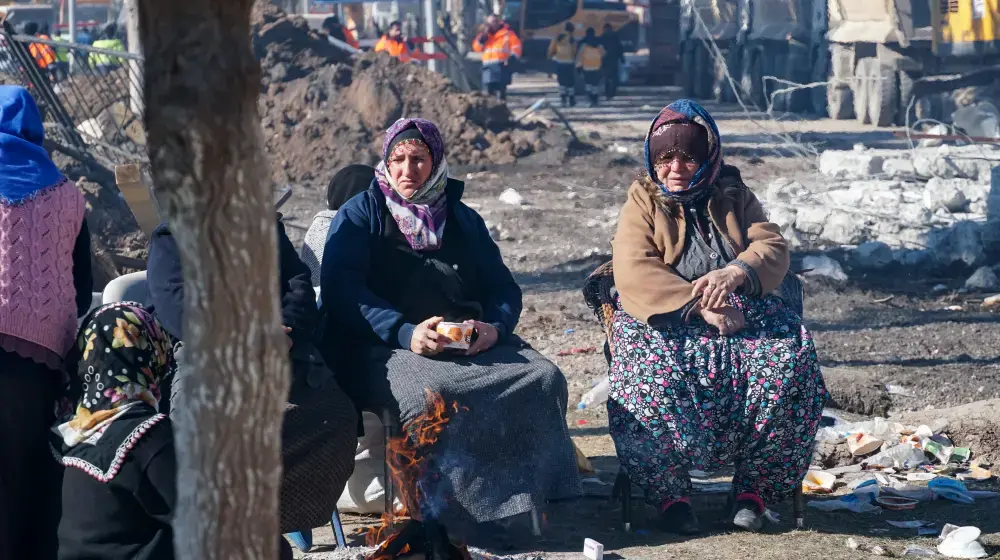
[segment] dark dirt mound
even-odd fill
[[[287,82],[301,78],[332,63],[346,62],[350,56],[329,43],[323,36],[311,29],[302,17],[290,17],[278,7],[269,2],[259,1],[254,4],[251,16],[251,37],[255,55],[261,63],[263,73],[262,84],[265,89],[269,84]]]
[[[378,160],[384,130],[401,116],[419,116],[433,121],[441,128],[448,148],[449,161],[455,165],[474,166],[510,164],[549,147],[552,138],[541,126],[517,126],[506,105],[482,94],[461,92],[445,77],[416,64],[405,64],[385,55],[370,53],[357,56],[352,62],[346,61],[344,53],[328,44],[324,36],[310,30],[301,18],[285,15],[278,7],[258,4],[253,11],[254,45],[261,62],[263,75],[260,105],[266,148],[272,160],[273,177],[280,182],[326,182],[338,168],[351,163],[372,163]]]
[[[107,282],[122,273],[134,269],[128,264],[128,260],[144,261],[147,253],[147,239],[140,229],[126,203],[108,186],[103,186],[88,178],[86,168],[74,160],[55,152],[52,159],[68,178],[76,183],[85,197],[87,209],[87,221],[91,236],[92,260],[94,275],[94,290],[101,290]]]

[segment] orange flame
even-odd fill
[[[397,517],[419,519],[420,514],[419,503],[422,498],[416,484],[423,472],[425,459],[423,452],[438,441],[440,435],[450,420],[452,415],[462,409],[457,402],[447,406],[441,395],[427,390],[425,411],[419,416],[402,427],[404,433],[387,441],[386,456],[394,486],[402,503],[402,508],[392,513],[383,513],[380,526],[370,528],[366,535],[366,545],[371,546],[382,543],[373,555],[373,559],[387,559],[387,555],[380,554],[397,535],[391,530]],[[408,544],[400,554],[410,551]]]

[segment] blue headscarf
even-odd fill
[[[708,193],[711,186],[717,180],[722,166],[721,147],[721,136],[713,118],[699,103],[689,99],[679,99],[661,110],[650,126],[645,139],[644,148],[644,162],[651,181],[668,197],[683,202],[696,200]],[[688,188],[679,192],[673,192],[660,182],[655,171],[653,158],[656,154],[650,154],[650,137],[662,127],[674,123],[692,123],[704,127],[708,134],[709,151],[708,156],[693,176]]]
[[[40,113],[34,100],[25,88],[17,86],[0,86],[0,202],[7,204],[20,204],[42,190],[60,183],[64,176],[51,160],[43,147],[44,131]]]

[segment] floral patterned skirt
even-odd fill
[[[621,464],[654,505],[687,496],[691,486],[688,470],[713,471],[735,463],[736,473],[733,482],[735,493],[755,493],[766,503],[775,503],[790,495],[805,475],[826,396],[815,347],[800,318],[777,297],[751,298],[732,295],[728,302],[744,312],[747,326],[733,336],[723,336],[699,318],[658,330],[618,309],[614,316],[611,350],[609,425]]]

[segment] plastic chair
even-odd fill
[[[583,288],[584,299],[604,328],[606,337],[603,351],[610,367],[611,362],[610,343],[614,313],[619,307],[614,282],[612,262],[609,261],[595,269],[588,277]],[[626,532],[631,531],[632,519],[632,482],[627,472],[620,466],[612,491],[612,501],[619,499],[621,503],[623,527]],[[803,292],[801,283],[794,273],[788,272],[780,285],[781,297],[799,316],[803,316]],[[805,501],[800,483],[793,494],[793,512],[797,529],[805,529]],[[730,494],[730,502],[734,501],[736,495]]]
[[[104,305],[123,301],[130,301],[139,303],[147,306],[148,292],[146,271],[141,271],[117,277],[109,282],[102,293],[102,301]]]

